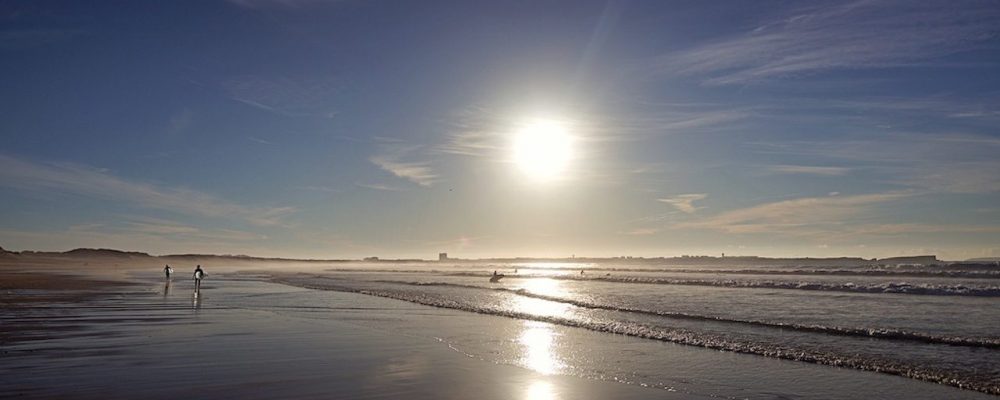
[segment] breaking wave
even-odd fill
[[[486,290],[512,293],[522,296],[577,306],[584,308],[643,314],[672,318],[741,324],[805,332],[893,340],[905,340],[925,343],[1000,349],[1000,338],[981,338],[937,335],[889,328],[864,328],[810,325],[754,320],[738,319],[678,312],[650,310],[601,304],[534,293],[524,289],[497,288],[442,282],[379,281],[379,282],[417,286],[436,286]]]
[[[893,282],[856,284],[849,282],[845,283],[769,280],[743,279],[695,279],[634,276],[600,276],[596,277],[566,276],[545,276],[550,279],[640,284],[684,285],[741,288],[780,289],[865,293],[872,293],[949,296],[965,296],[1000,297],[1000,286],[992,285],[975,285]],[[464,276],[485,276],[480,273],[460,273],[449,275]],[[518,279],[517,275],[506,278]]]
[[[1000,394],[1000,381],[987,371],[959,371],[935,367],[928,364],[886,359],[882,357],[796,347],[783,344],[734,339],[720,334],[683,328],[657,326],[629,321],[620,321],[608,318],[576,319],[563,317],[538,315],[525,312],[501,308],[487,304],[476,304],[427,292],[417,292],[384,288],[366,288],[352,287],[348,281],[315,276],[301,277],[272,277],[273,282],[311,289],[349,292],[399,300],[429,306],[518,319],[544,322],[596,331],[745,354],[751,354],[780,359],[857,369],[895,375],[993,394]],[[907,340],[918,340],[930,343],[959,344],[962,340],[946,343],[950,339],[936,338],[939,342],[928,341],[920,334],[886,332],[885,335],[910,336]],[[817,327],[823,334],[842,330],[847,335],[861,334],[862,329]],[[757,324],[758,321],[716,320],[722,322]],[[666,315],[671,317],[700,319],[713,317]],[[587,303],[568,303],[575,306],[587,308],[595,305]],[[439,285],[442,283],[417,283],[426,286]],[[639,312],[645,311],[624,309],[614,311]],[[809,332],[810,327],[794,327]],[[508,289],[520,295],[526,294]],[[543,298],[538,298],[549,301],[559,301]],[[871,335],[881,335],[876,331]]]

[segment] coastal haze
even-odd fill
[[[703,399],[996,398],[1000,393],[1000,79],[1000,8],[992,1],[729,2],[651,1],[497,2],[413,2],[294,0],[223,0],[144,3],[4,2],[0,11],[0,235],[0,398],[122,398]]]

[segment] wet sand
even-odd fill
[[[0,363],[0,398],[336,398],[481,399],[693,398],[679,393],[559,375],[549,375],[509,365],[501,365],[470,357],[441,342],[394,332],[354,322],[401,318],[410,310],[386,308],[377,298],[367,305],[363,295],[344,305],[336,318],[270,312],[217,303],[232,290],[207,280],[200,297],[193,297],[191,281],[182,278],[161,286],[144,280],[116,281],[50,273],[21,273],[8,266],[1,271],[5,301],[0,312],[4,334]],[[257,295],[280,294],[290,289],[278,285],[253,283]],[[300,313],[311,313],[306,306]]]

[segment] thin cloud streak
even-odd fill
[[[683,194],[668,198],[659,198],[657,201],[669,204],[681,211],[688,214],[692,214],[701,209],[706,207],[696,207],[693,203],[696,201],[704,200],[707,196],[707,194]]]
[[[905,1],[858,1],[847,4],[839,4],[790,13],[781,19],[769,21],[742,35],[708,44],[689,50],[666,55],[660,61],[658,69],[684,75],[700,75],[705,77],[703,83],[710,85],[740,84],[834,69],[906,66],[948,55],[990,46],[989,41],[997,36],[996,27],[1000,17],[1000,8],[990,1],[939,2],[919,3]]]
[[[440,176],[433,171],[430,162],[426,161],[405,161],[421,148],[418,146],[406,146],[393,142],[389,142],[381,146],[381,153],[370,158],[369,161],[385,171],[389,172],[395,176],[401,178],[408,180],[422,186],[430,186],[439,180]]]
[[[794,165],[776,165],[766,168],[771,172],[779,174],[802,174],[809,175],[832,176],[841,176],[850,172],[851,168],[839,167],[809,166]]]
[[[1000,149],[1000,140],[989,136],[955,133],[945,134],[893,133],[874,136],[846,138],[842,140],[810,141],[788,141],[750,144],[752,151],[769,156],[790,155],[797,157],[806,157],[827,163],[852,165],[852,169],[863,169],[872,179],[884,183],[924,191],[951,193],[1000,193],[1000,159],[995,158]]]
[[[786,235],[807,234],[814,234],[841,230],[841,228],[830,228],[849,225],[852,218],[869,211],[871,207],[896,201],[914,195],[908,192],[889,192],[863,195],[802,198],[775,202],[725,212],[702,219],[677,223],[672,226],[676,228],[706,229],[730,233],[773,233]]]
[[[75,164],[39,164],[0,154],[0,185],[19,190],[68,193],[115,201],[121,201],[147,208],[164,210],[188,215],[231,218],[263,226],[280,225],[285,217],[295,211],[295,207],[276,207],[270,208],[250,207],[223,200],[209,194],[189,189],[162,187],[146,183],[131,181],[116,177],[103,170]]]
[[[333,102],[337,93],[337,86],[330,79],[303,79],[279,78],[271,79],[255,76],[241,76],[230,79],[221,85],[231,99],[262,110],[289,117],[322,117],[329,118],[335,115]]]
[[[375,190],[384,191],[405,191],[405,189],[386,185],[382,184],[372,184],[356,183],[355,185],[359,187]]]

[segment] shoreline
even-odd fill
[[[192,284],[186,276],[166,283],[157,267],[107,269],[93,276],[71,268],[50,268],[21,275],[40,287],[51,284],[52,292],[84,296],[33,303],[57,312],[70,330],[52,329],[30,341],[4,343],[6,360],[52,374],[125,374],[144,385],[79,381],[75,386],[92,387],[95,393],[110,391],[122,399],[140,394],[158,399],[183,395],[202,396],[220,385],[252,398],[246,389],[263,384],[271,388],[270,397],[335,397],[335,393],[350,392],[355,397],[397,397],[406,393],[422,393],[411,398],[463,398],[474,392],[482,398],[694,398],[727,397],[727,386],[778,387],[784,390],[808,390],[817,383],[796,380],[820,378],[830,398],[850,398],[871,393],[856,389],[839,389],[861,378],[884,383],[890,390],[875,397],[901,397],[897,394],[926,392],[922,398],[993,398],[986,394],[882,374],[778,360],[582,330],[543,323],[481,315],[358,294],[306,289],[270,282],[265,277],[267,268],[212,267],[202,297],[191,297]],[[609,368],[609,375],[585,373],[572,363],[590,358],[600,360],[629,348],[646,348],[664,356],[664,366],[689,368],[690,377],[673,381],[656,381]],[[44,380],[33,385],[0,387],[0,392],[39,398],[58,396],[89,398],[55,382]],[[356,373],[352,379],[365,380],[373,375],[396,374],[414,377],[405,383],[384,382],[385,387],[357,387],[335,377],[354,372],[339,365],[367,365],[367,374]],[[208,392],[197,393],[156,387],[156,370],[179,374],[185,385]],[[541,331],[550,333],[553,349],[525,347],[524,334]],[[333,373],[333,377],[312,371],[306,378],[296,375],[302,363]],[[112,361],[110,366],[78,365],[84,359]],[[182,366],[203,369],[204,376],[192,376]],[[468,382],[472,388],[448,388],[452,381]],[[272,361],[290,358],[297,363],[275,366]],[[400,357],[417,357],[420,363],[400,362]],[[0,269],[0,274],[20,273],[10,266]],[[131,363],[149,368],[147,372],[127,368]],[[72,349],[69,354],[55,354],[56,349]],[[194,350],[200,347],[209,349],[205,355]],[[568,370],[548,370],[561,364]],[[528,394],[531,389],[543,394],[539,397]],[[41,277],[57,274],[50,282]],[[424,369],[438,369],[437,376]],[[223,381],[245,386],[235,388]]]

